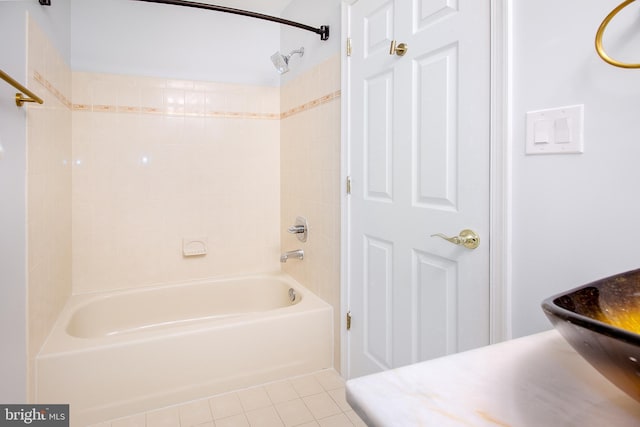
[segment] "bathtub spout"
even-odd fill
[[[301,249],[290,251],[283,253],[280,258],[280,262],[285,263],[290,258],[295,258],[301,260],[305,259],[304,258],[304,252],[302,249]]]

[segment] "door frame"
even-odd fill
[[[511,148],[512,132],[512,56],[511,52],[512,36],[511,0],[490,0],[490,6],[490,156],[490,229],[488,241],[490,242],[489,266],[490,270],[490,344],[512,339],[511,291],[512,263],[511,249],[512,199],[511,195],[512,171]],[[340,289],[341,307],[340,324],[341,367],[340,371],[345,378],[351,378],[348,369],[348,353],[346,321],[350,297],[348,283],[350,260],[350,252],[348,235],[349,223],[349,201],[346,182],[350,160],[349,137],[350,133],[349,64],[347,57],[347,40],[350,35],[349,21],[349,6],[359,0],[342,0],[341,53],[341,199],[341,256]]]

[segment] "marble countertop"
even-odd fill
[[[369,426],[391,427],[412,426],[445,426],[538,427],[573,426],[577,427],[640,426],[640,403],[632,399],[609,382],[576,353],[556,331],[545,332],[489,346],[350,380],[346,383],[347,401]]]

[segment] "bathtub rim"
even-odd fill
[[[285,316],[301,312],[321,310],[331,307],[329,303],[323,300],[288,274],[279,271],[241,275],[218,276],[178,282],[158,284],[124,289],[73,294],[69,297],[36,357],[38,359],[76,352],[89,351],[102,347],[127,345],[133,340],[141,342],[157,340],[172,336],[184,334],[195,334],[212,327],[231,327],[245,323],[254,322],[261,318],[276,316]],[[291,305],[267,311],[250,312],[228,315],[217,318],[204,318],[189,324],[168,325],[160,328],[119,334],[86,338],[76,337],[67,333],[67,327],[75,312],[80,309],[96,301],[112,297],[164,289],[185,287],[239,280],[256,279],[261,278],[277,279],[286,283],[296,290],[300,296],[300,302]]]
[[[235,312],[231,311],[218,312],[214,307],[209,313],[196,309],[201,314],[197,317],[180,316],[171,315],[166,319],[159,318],[159,323],[143,322],[139,326],[126,329],[118,330],[115,324],[105,329],[108,333],[98,332],[94,335],[73,333],[76,324],[83,330],[82,322],[78,323],[78,319],[86,318],[90,321],[97,319],[87,308],[95,305],[97,309],[115,307],[126,311],[125,307],[142,307],[149,299],[153,302],[166,302],[174,306],[171,301],[182,293],[183,288],[186,292],[194,291],[203,297],[214,296],[218,294],[208,294],[211,288],[220,286],[229,291],[236,286],[244,290],[248,285],[250,292],[255,285],[254,280],[265,281],[255,288],[258,293],[275,286],[274,290],[286,290],[295,289],[297,284],[285,279],[282,274],[255,274],[229,277],[222,277],[215,280],[202,279],[122,290],[121,292],[109,291],[94,293],[86,297],[78,297],[69,315],[65,330],[70,337],[84,339],[99,339],[105,336],[138,333],[144,333],[150,330],[185,326],[201,322],[214,321],[240,316],[268,311],[272,311],[298,304],[305,298],[305,292],[298,290],[294,301],[284,300],[282,305],[267,307],[263,310],[256,307],[252,309],[240,305],[244,310]],[[236,300],[242,300],[245,296],[243,290],[237,296]],[[162,295],[160,300],[155,299],[156,292]],[[178,306],[178,313],[184,307]],[[126,300],[130,297],[134,302]],[[267,287],[261,290],[262,285]],[[138,305],[134,304],[137,299]],[[128,312],[125,317],[130,316]]]

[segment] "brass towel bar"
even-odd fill
[[[10,76],[6,73],[0,69],[0,78],[1,78],[15,88],[20,91],[15,96],[15,102],[18,107],[22,107],[24,102],[36,102],[43,105],[43,100]],[[23,94],[27,94],[26,98]]]
[[[636,0],[626,0],[619,5],[608,14],[603,21],[597,31],[595,41],[595,45],[598,55],[606,62],[616,67],[633,69],[636,68],[640,68],[640,63],[625,63],[611,58],[605,51],[602,44],[602,40],[604,32],[609,23],[613,18],[617,14],[623,9]]]

